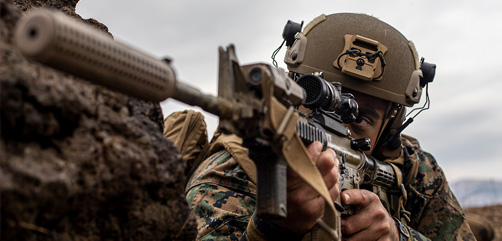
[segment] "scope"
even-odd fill
[[[355,120],[358,114],[358,106],[352,94],[348,93],[342,93],[341,91],[342,85],[338,82],[328,82],[319,76],[314,74],[304,74],[296,80],[297,84],[304,88],[306,93],[306,97],[303,103],[304,106],[312,110],[321,109],[330,112],[334,112],[338,115],[344,123],[349,123]]]

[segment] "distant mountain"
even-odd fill
[[[466,179],[450,183],[450,186],[458,200],[463,208],[476,207],[487,206],[499,204],[502,204],[502,180],[468,180]]]

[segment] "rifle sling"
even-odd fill
[[[328,190],[320,173],[315,164],[310,158],[306,149],[302,141],[298,135],[296,128],[298,122],[300,118],[298,114],[294,112],[286,123],[286,127],[279,140],[273,143],[275,148],[280,148],[280,151],[288,164],[288,167],[294,171],[307,183],[323,197],[325,201],[325,212],[322,219],[324,223],[333,229],[332,233],[324,232],[319,233],[326,235],[326,239],[320,239],[323,240],[341,239],[340,230],[340,215],[336,210],[334,206],[334,202],[331,198]],[[272,97],[268,101],[268,110],[270,125],[273,130],[277,130],[280,125],[285,125],[283,119],[287,114],[288,110],[276,99]]]

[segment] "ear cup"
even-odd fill
[[[291,47],[293,44],[295,40],[295,35],[299,32],[301,31],[302,25],[302,24],[297,23],[290,20],[289,19],[285,26],[282,35],[283,38],[286,42],[286,46]]]

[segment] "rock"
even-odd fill
[[[51,6],[107,32],[106,26],[94,20],[83,20],[74,11],[78,0],[14,1],[0,0],[0,183],[0,240],[194,240],[196,225],[184,197],[185,167],[175,146],[162,135],[163,125],[163,115],[159,104],[141,101],[76,78],[25,59],[12,44],[12,32],[16,22],[25,10],[41,6]]]

